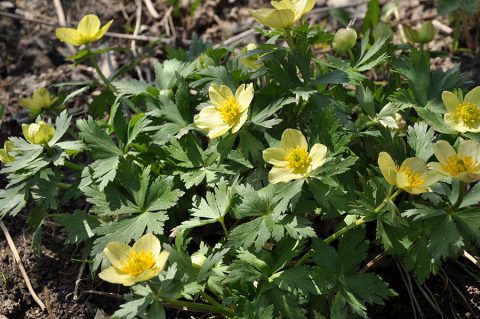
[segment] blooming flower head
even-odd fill
[[[113,21],[112,19],[104,25],[104,26],[100,28],[100,21],[98,17],[94,14],[90,14],[83,17],[80,21],[76,29],[72,28],[56,28],[56,37],[63,42],[65,42],[77,46],[94,42],[102,38],[109,28]]]
[[[480,143],[472,140],[466,141],[462,140],[457,152],[448,142],[441,140],[434,144],[433,149],[435,155],[440,162],[429,163],[429,167],[433,170],[438,172],[443,175],[448,176],[466,183],[472,183],[480,180]]]
[[[51,125],[44,122],[40,120],[36,123],[28,124],[22,124],[22,129],[24,136],[30,143],[42,145],[48,143],[53,137],[55,132],[55,128]]]
[[[273,166],[269,173],[268,178],[271,183],[286,182],[297,179],[308,177],[312,171],[324,164],[326,159],[327,147],[322,144],[314,144],[309,152],[307,142],[304,136],[299,130],[293,129],[286,129],[282,135],[279,147],[275,147],[269,148],[263,151],[263,159],[268,163],[272,164]]]
[[[435,172],[427,170],[427,166],[425,161],[416,157],[407,158],[400,166],[397,166],[389,154],[385,152],[381,152],[379,155],[378,162],[379,167],[384,177],[388,183],[406,191],[407,192],[413,194],[418,194],[431,191],[430,186],[437,182],[439,178],[438,174]]]
[[[49,93],[47,89],[43,88],[39,88],[33,93],[32,98],[24,98],[20,99],[19,104],[23,107],[28,108],[33,115],[38,115],[42,110],[50,108],[56,100],[56,98],[52,98]]]
[[[279,1],[272,1],[271,3],[274,8],[263,8],[255,10],[250,14],[260,23],[272,28],[277,29],[288,28],[299,20],[305,14],[311,11],[315,4],[316,0],[283,0]]]
[[[234,95],[228,86],[220,85],[213,83],[209,88],[209,95],[212,105],[204,108],[194,118],[194,122],[197,127],[207,130],[209,138],[215,138],[225,134],[231,129],[232,133],[237,132],[245,122],[248,116],[248,109],[253,98],[254,94],[253,84],[247,85],[243,84],[239,86]]]
[[[442,92],[442,99],[448,112],[444,115],[444,120],[447,125],[459,132],[480,132],[480,86],[477,86],[465,95],[464,99],[460,96],[452,92],[446,91]]]
[[[102,280],[117,284],[121,284],[125,286],[131,286],[138,282],[146,281],[158,275],[164,268],[170,254],[166,251],[161,251],[160,242],[157,237],[152,234],[146,234],[137,240],[132,247],[120,242],[112,242],[107,245],[104,252],[112,266],[102,271],[99,276]]]
[[[2,162],[6,164],[10,163],[14,161],[14,157],[9,154],[10,151],[14,149],[12,142],[9,140],[8,140],[4,142],[4,146],[3,149],[0,149],[0,162]]]

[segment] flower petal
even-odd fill
[[[71,44],[75,46],[79,46],[83,44],[83,40],[81,35],[76,29],[68,28],[57,28],[56,31],[56,36],[60,41]]]
[[[231,98],[229,97],[233,97],[233,94],[231,90],[228,86],[224,85],[219,85],[215,83],[212,83],[209,88],[209,96],[210,100],[215,107],[219,108],[223,107],[226,102]]]
[[[124,273],[120,271],[114,267],[109,267],[99,273],[99,277],[103,280],[114,284],[122,284],[125,286],[130,286],[134,284],[135,283],[134,278],[134,277],[126,273]]]
[[[304,136],[301,132],[301,131],[294,129],[286,129],[283,133],[281,138],[280,147],[287,149],[299,147],[303,148],[308,149],[308,144],[305,137]]]
[[[391,185],[396,185],[396,178],[395,167],[396,167],[395,163],[389,154],[385,152],[380,152],[378,159],[378,165],[382,174],[387,182]]]
[[[462,157],[465,156],[470,156],[474,159],[478,159],[480,156],[480,145],[477,141],[471,140],[467,140],[469,141],[461,141],[460,144],[458,151],[458,155]]]
[[[103,37],[110,27],[113,22],[113,20],[111,20],[108,22],[97,32],[92,40],[92,41],[96,41]]]
[[[100,26],[100,21],[98,17],[97,16],[93,14],[89,14],[89,15],[84,16],[80,21],[77,27],[77,31],[82,35],[87,38],[93,39],[99,30]]]
[[[275,9],[264,8],[252,11],[251,14],[258,22],[267,26],[275,29],[279,29],[286,28],[294,24],[295,20],[295,14],[293,10],[289,9],[281,9],[279,10]]]
[[[159,255],[157,259],[154,267],[157,268],[161,269],[160,270],[159,272],[161,272],[165,267],[170,254],[169,252],[164,250]]]
[[[21,106],[28,109],[33,110],[39,110],[42,108],[38,106],[32,98],[21,98],[19,101],[20,106]]]
[[[117,268],[121,268],[127,263],[128,257],[131,253],[133,249],[129,246],[123,243],[119,242],[112,242],[108,244],[104,250],[104,252],[108,259],[112,265],[113,266]]]
[[[444,162],[449,158],[456,155],[456,151],[455,150],[447,141],[443,140],[439,141],[433,145],[433,150],[436,157],[440,162]]]
[[[270,183],[275,184],[281,182],[288,182],[292,180],[301,178],[304,176],[302,175],[293,173],[289,168],[283,167],[277,167],[273,166],[268,175],[268,179]]]
[[[138,252],[143,251],[148,252],[152,252],[155,259],[159,255],[161,248],[160,242],[159,240],[155,235],[151,234],[146,234],[140,238],[136,241],[132,248],[133,251]]]
[[[444,116],[444,122],[450,127],[458,132],[462,132],[463,133],[468,131],[468,128],[461,122],[456,121],[454,114],[455,113],[446,113]]]
[[[441,163],[437,162],[431,162],[427,164],[428,168],[432,170],[447,176],[450,176],[448,172],[444,171]]]
[[[241,115],[239,119],[232,127],[232,133],[236,133],[243,125],[246,121],[248,117],[248,109],[246,109]]]
[[[472,103],[478,106],[480,106],[480,86],[478,86],[474,88],[465,95],[464,101],[470,103]]]
[[[312,160],[311,165],[311,169],[313,170],[317,168],[322,166],[325,162],[327,150],[327,146],[318,143],[313,145],[309,153],[310,156]]]
[[[272,148],[265,149],[262,153],[264,161],[275,166],[280,167],[285,167],[288,165],[288,161],[284,160],[287,155],[287,150],[283,148],[275,147],[270,147]]]
[[[412,157],[405,159],[402,164],[401,167],[407,167],[411,169],[413,171],[415,171],[421,174],[427,170],[427,166],[425,161],[424,160],[417,157]]]
[[[214,106],[207,106],[201,110],[199,114],[195,115],[194,120],[195,125],[201,129],[204,129],[208,131],[208,135],[211,139],[222,135],[226,133],[231,127],[225,123],[218,112]]]
[[[240,85],[237,90],[235,94],[235,99],[238,103],[242,112],[246,111],[249,107],[254,96],[254,88],[252,83],[251,83],[247,86],[245,86],[245,84]]]
[[[455,114],[458,105],[462,102],[455,93],[448,91],[443,91],[442,94],[442,100],[448,112],[448,113]]]

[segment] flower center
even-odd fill
[[[462,119],[464,123],[470,124],[480,119],[480,109],[477,105],[473,103],[463,102],[457,106],[457,116]]]
[[[425,182],[425,180],[423,179],[421,174],[416,171],[411,169],[408,167],[398,167],[396,172],[402,172],[407,176],[408,182],[411,187],[417,187],[422,186]]]
[[[308,167],[310,164],[312,160],[308,152],[305,148],[299,147],[297,147],[290,150],[285,158],[286,161],[288,161],[288,165],[291,169],[296,170],[302,170]]]
[[[442,169],[452,176],[456,176],[462,173],[467,172],[477,172],[480,168],[480,164],[470,156],[465,156],[461,157],[457,155],[455,155],[448,158],[442,165]]]
[[[123,268],[123,272],[127,273],[134,276],[139,274],[153,267],[155,263],[154,257],[152,252],[141,251],[137,252],[134,251],[129,254],[127,262]]]
[[[231,126],[236,122],[237,122],[240,116],[241,109],[238,103],[233,96],[228,99],[228,100],[222,107],[218,109],[219,112],[224,122]]]

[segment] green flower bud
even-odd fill
[[[415,29],[408,26],[404,26],[404,31],[406,36],[409,41],[414,43],[425,44],[431,42],[435,36],[436,32],[432,22],[430,21],[425,21],[419,28],[415,28]]]
[[[204,69],[208,67],[209,66],[214,66],[215,64],[215,62],[211,57],[204,53],[202,53],[196,60],[197,65],[197,69]]]
[[[251,55],[242,59],[242,63],[249,68],[253,70],[256,70],[263,66],[263,64],[258,64],[256,63],[260,56],[259,54],[254,54],[256,55]],[[246,52],[254,50],[259,46],[254,43],[250,43],[241,51]]]
[[[55,128],[51,125],[44,122],[44,121],[40,121],[37,123],[33,123],[29,125],[27,124],[22,124],[22,129],[24,136],[29,142],[33,144],[37,144],[41,145],[46,144],[53,138],[55,132]]]
[[[174,96],[173,90],[171,89],[161,89],[159,93],[159,95],[164,96],[171,100],[173,100]]]
[[[348,51],[354,47],[357,39],[357,34],[355,30],[350,28],[342,28],[337,31],[334,37],[334,39],[332,45],[334,50],[338,53],[344,53]]]
[[[199,252],[195,252],[195,253],[191,255],[191,259],[193,267],[198,269],[202,267],[203,264],[207,259],[203,254]]]

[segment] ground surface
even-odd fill
[[[26,318],[107,318],[122,301],[118,299],[124,291],[117,286],[102,284],[89,274],[87,266],[75,294],[75,284],[81,265],[80,248],[70,246],[64,247],[62,234],[54,224],[46,225],[41,248],[42,256],[34,255],[31,247],[32,237],[25,217],[5,220],[36,292],[48,304],[50,311],[41,312],[29,294],[9,248],[2,235],[0,242],[0,319]],[[80,81],[90,79],[94,73],[89,67],[71,68],[63,59],[71,53],[68,47],[59,43],[54,36],[54,28],[47,24],[58,24],[57,12],[52,1],[42,0],[0,1],[0,11],[40,20],[46,23],[32,22],[0,16],[0,104],[6,107],[7,115],[1,127],[0,142],[8,135],[19,135],[19,123],[27,120],[27,114],[18,107],[18,99],[29,95],[37,88],[64,81]],[[167,1],[152,1],[159,15],[158,19],[143,5],[138,34],[159,40],[153,46],[144,41],[136,41],[135,55],[149,54],[130,75],[148,80],[152,77],[151,66],[153,62],[164,57],[165,43],[184,47],[195,32],[211,43],[220,43],[248,29],[254,22],[249,15],[249,9],[268,3],[260,0],[205,0],[192,14],[191,1],[181,1],[176,14]],[[448,262],[440,274],[426,283],[428,299],[434,299],[445,318],[480,318],[480,285],[464,269],[475,272],[469,263],[462,259],[458,263]],[[86,13],[97,13],[103,21],[116,19],[111,31],[132,34],[137,19],[135,1],[105,0],[64,0],[62,4],[67,23],[74,23]],[[407,289],[393,260],[386,258],[376,265],[375,271],[382,275],[401,296],[387,302],[386,307],[376,307],[370,310],[372,318],[415,318]],[[435,19],[445,27],[448,23],[445,17],[438,17],[430,1],[423,2],[403,0],[402,21],[409,24],[415,24],[424,18]],[[463,68],[473,81],[480,85],[480,60],[469,53],[451,58],[439,57],[436,61],[436,65],[447,68],[458,62],[463,62]],[[420,289],[413,283],[413,289],[426,319],[441,318],[423,295]],[[451,33],[444,27],[431,48],[441,51],[452,43]],[[129,52],[110,56],[103,62],[107,73],[111,64],[115,69],[123,61],[132,58],[133,53]],[[130,48],[133,41],[108,36],[108,45],[117,45]],[[70,109],[82,111],[86,105],[84,98],[76,98],[67,105]],[[361,18],[366,6],[359,5],[348,9],[353,17]],[[325,20],[326,12],[321,9],[309,16],[312,21]],[[365,2],[332,0],[327,2],[329,6]],[[244,43],[255,40],[253,34],[241,39]],[[171,312],[169,317],[179,317],[178,312]],[[316,1],[319,8],[325,5],[323,1]],[[328,26],[336,29],[330,18]]]

